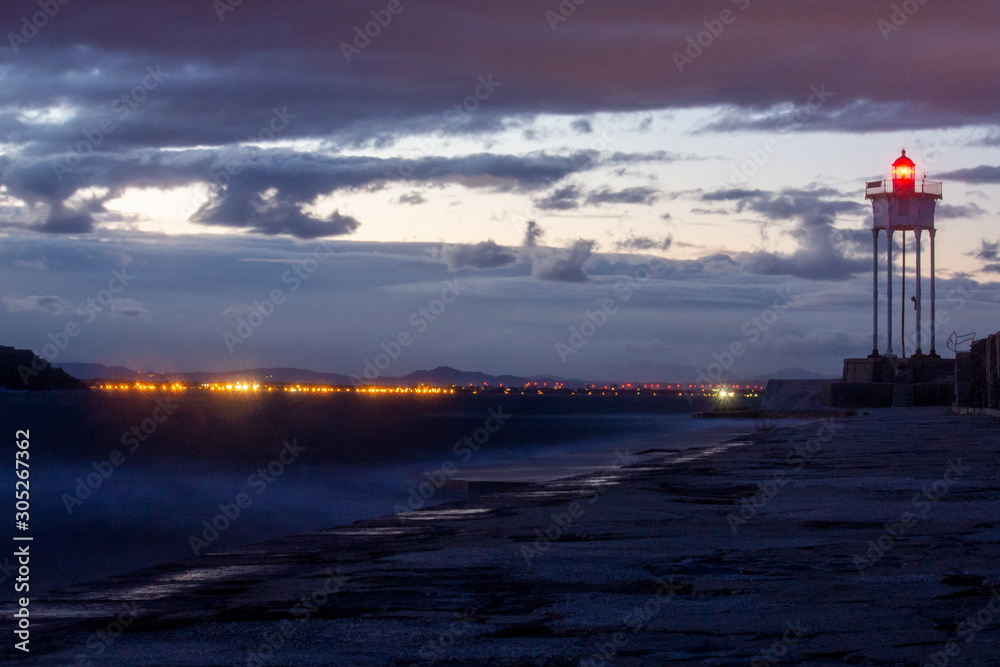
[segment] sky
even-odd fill
[[[0,11],[0,344],[33,349],[53,362],[96,362],[158,372],[285,366],[358,375],[375,362],[385,377],[448,364],[465,370],[610,380],[686,380],[691,368],[747,378],[794,366],[836,377],[845,357],[866,356],[872,349],[872,221],[863,183],[885,177],[903,148],[928,179],[944,181],[944,201],[938,206],[938,352],[952,332],[986,334],[1000,329],[1000,186],[1000,4],[968,1],[909,0],[905,2],[516,0],[494,3],[422,0],[109,2],[105,0],[9,0]],[[913,238],[908,238],[908,297],[913,293]]]

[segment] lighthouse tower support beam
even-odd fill
[[[936,302],[935,279],[936,266],[935,263],[935,245],[936,229],[932,228],[929,230],[930,242],[930,300],[931,304],[930,323],[930,352],[931,356],[937,356],[936,347]]]
[[[872,230],[873,242],[873,346],[872,357],[879,357],[878,348],[878,330],[879,289],[878,272],[879,230],[876,228]]]
[[[893,334],[892,328],[893,324],[892,318],[893,312],[893,234],[893,230],[890,228],[886,230],[887,244],[887,337],[886,355],[890,356],[894,355],[892,342]]]
[[[916,347],[915,354],[919,356],[923,354],[922,349],[922,305],[921,301],[922,295],[921,248],[921,242],[922,230],[918,227],[915,231],[916,247],[916,274],[915,278],[916,282],[916,293],[915,297],[916,315],[916,323],[915,327],[916,337]]]

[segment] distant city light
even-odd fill
[[[385,386],[381,385],[353,386],[316,385],[296,383],[262,383],[248,379],[222,383],[148,382],[95,382],[92,389],[114,392],[179,392],[197,390],[220,394],[241,395],[254,395],[277,392],[300,395],[320,395],[338,393],[353,393],[368,396],[414,395],[429,396],[461,393],[465,394],[494,393],[529,395],[557,394],[615,396],[623,395],[670,396],[674,385],[624,383],[608,385],[586,384],[579,388],[566,388],[564,383],[558,381],[550,386],[546,383],[528,382],[522,387],[505,387],[501,384],[495,387],[488,384],[463,386]],[[677,396],[699,396],[726,399],[738,397],[757,398],[762,387],[758,385],[747,385],[742,389],[737,385],[688,385],[687,389],[678,383]]]

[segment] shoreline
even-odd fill
[[[34,645],[48,650],[24,661],[73,663],[92,637],[135,604],[125,632],[113,638],[102,664],[244,664],[255,654],[262,664],[578,664],[597,655],[623,665],[674,663],[736,664],[782,655],[795,664],[925,664],[936,651],[957,650],[963,664],[988,664],[1000,639],[1000,611],[969,640],[957,645],[958,626],[969,614],[991,614],[1000,560],[1000,474],[995,423],[988,418],[956,416],[938,407],[877,411],[829,422],[782,427],[748,437],[744,446],[728,442],[723,456],[705,452],[660,459],[438,506],[407,517],[388,516],[242,548],[54,592],[36,600]],[[193,645],[204,648],[187,659]]]
[[[551,483],[584,475],[600,473],[609,467],[609,462],[622,458],[634,463],[659,459],[665,454],[677,454],[691,449],[708,448],[736,439],[751,437],[746,424],[728,425],[699,426],[619,443],[612,449],[591,448],[579,451],[572,450],[524,460],[515,460],[492,464],[463,467],[445,483],[444,489],[466,494],[464,498],[515,489],[526,485]]]
[[[31,593],[35,594],[192,557],[189,535],[203,533],[202,521],[217,516],[220,503],[231,502],[242,491],[254,501],[210,546],[227,549],[394,513],[396,503],[407,505],[412,489],[424,482],[423,472],[529,459],[569,450],[613,449],[618,443],[691,427],[690,416],[671,412],[678,400],[661,400],[666,412],[627,413],[650,408],[617,398],[596,409],[594,402],[530,396],[498,402],[493,395],[435,397],[430,400],[315,399],[286,401],[288,410],[273,407],[282,400],[252,401],[229,396],[182,402],[175,413],[153,431],[158,395],[84,396],[66,393],[23,395],[0,410],[0,420],[7,429],[30,428],[33,438],[31,515],[34,540],[47,546],[33,555]],[[513,416],[483,444],[465,445],[464,438],[479,435],[491,408]],[[307,449],[289,466],[275,462],[292,439]],[[276,465],[275,483],[262,487],[260,469]],[[449,499],[439,489],[421,504],[436,504]],[[0,602],[17,597],[12,586],[5,588]],[[147,440],[135,443],[133,429]],[[13,517],[13,494],[6,503]]]

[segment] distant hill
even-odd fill
[[[147,379],[166,382],[183,381],[193,383],[251,381],[261,382],[341,385],[348,386],[355,384],[351,376],[340,374],[285,367],[248,369],[239,371],[211,372],[141,373],[126,367],[87,363],[66,363],[59,366],[72,375],[86,380],[105,379],[133,381]],[[476,371],[465,371],[446,366],[440,366],[430,370],[420,370],[401,377],[376,377],[371,383],[406,386],[416,386],[422,384],[440,386],[523,386],[532,382],[546,383],[550,386],[559,383],[570,389],[583,388],[592,382],[577,378],[566,378],[554,375],[520,376],[506,374],[498,376]],[[618,384],[622,382],[647,383],[651,382],[680,383],[706,382],[695,367],[681,364],[634,361],[627,366],[623,374],[624,380],[593,382],[597,384]],[[723,382],[765,382],[769,379],[836,379],[804,369],[790,368],[746,379],[728,373],[717,379]]]
[[[652,363],[645,361],[633,361],[625,366],[626,382],[653,383],[661,382],[666,383],[687,383],[704,382],[704,379],[699,379],[699,370],[692,366],[673,363]],[[724,381],[732,381],[739,379],[728,373],[720,379]]]
[[[254,380],[258,382],[281,383],[289,383],[341,385],[351,385],[352,381],[349,376],[338,374],[291,368],[259,368],[240,371],[167,373],[163,377],[169,380],[184,380],[194,383],[219,382],[230,382],[240,380]]]
[[[48,362],[34,354],[31,350],[22,350],[11,347],[0,347],[0,389],[11,390],[43,391],[66,390],[89,390],[86,384],[62,370],[51,366]]]
[[[482,386],[486,384],[492,386],[523,386],[530,382],[546,383],[550,386],[556,383],[561,383],[568,388],[580,388],[585,386],[585,381],[577,379],[568,379],[555,376],[538,376],[528,377],[509,375],[497,376],[479,372],[462,371],[446,366],[440,366],[434,369],[418,371],[396,379],[401,385],[412,386],[420,384],[443,386],[451,385],[466,386]]]
[[[792,380],[796,379],[807,380],[835,380],[840,379],[840,376],[835,376],[827,375],[799,368],[788,368],[779,370],[769,374],[762,374],[750,379],[754,382],[765,382],[770,379],[779,380]]]
[[[103,364],[87,363],[62,363],[57,366],[73,376],[84,380],[107,379],[135,380],[139,378],[140,372],[121,366],[108,366]]]
[[[839,379],[839,376],[830,376],[799,368],[788,368],[747,378],[741,377],[727,371],[718,376],[718,364],[708,366],[700,373],[695,367],[680,364],[668,363],[653,364],[646,362],[632,362],[626,366],[626,374],[631,382],[662,382],[701,383],[706,382],[705,373],[712,372],[712,382],[740,383],[744,382],[763,383],[770,379],[781,380],[798,379],[818,380]]]
[[[180,381],[195,383],[218,382],[233,382],[239,380],[255,380],[260,382],[347,385],[351,384],[350,377],[338,374],[291,368],[268,368],[218,372],[142,373],[126,367],[89,363],[64,363],[59,366],[76,377],[89,380],[101,379],[134,381],[152,379],[165,382]]]

